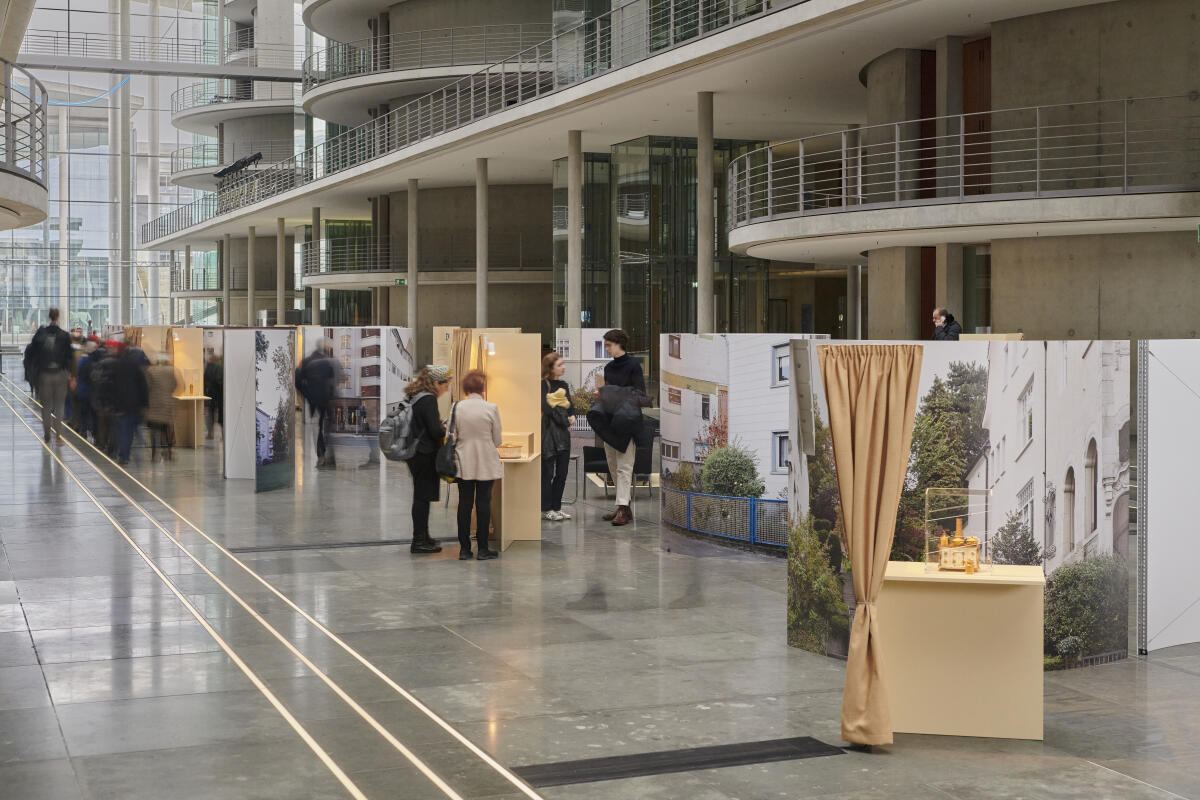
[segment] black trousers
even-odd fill
[[[571,454],[567,451],[546,456],[542,460],[542,486],[541,495],[543,512],[561,510],[562,499],[565,487]]]
[[[484,551],[488,549],[491,497],[494,481],[490,480],[477,481],[471,480],[458,480],[459,495],[457,515],[459,544],[464,551],[471,551],[470,524],[472,507],[474,507],[476,519],[476,534],[479,550]]]
[[[325,457],[327,450],[327,438],[332,418],[333,411],[331,407],[325,406],[317,409],[319,419],[316,440],[316,452],[318,460]]]
[[[430,504],[438,501],[440,494],[440,479],[437,474],[435,464],[435,453],[423,453],[419,452],[406,462],[412,476],[414,489],[411,513],[413,525],[413,543],[430,540],[429,526]]]

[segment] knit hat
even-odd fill
[[[435,382],[442,382],[450,379],[452,372],[450,367],[442,365],[427,365],[425,368],[430,378]]]

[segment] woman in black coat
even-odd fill
[[[416,439],[416,450],[407,463],[413,482],[413,497],[411,511],[413,530],[410,553],[437,553],[442,549],[429,533],[430,504],[438,501],[440,496],[440,479],[436,467],[436,455],[445,437],[445,428],[440,418],[437,399],[450,388],[451,369],[447,366],[430,365],[421,369],[404,391],[409,399],[424,393],[413,405],[412,432]]]
[[[565,368],[562,357],[554,351],[545,355],[542,360],[541,408],[542,412],[542,510],[544,519],[551,521],[571,520],[571,515],[562,511],[561,507],[571,452],[570,429],[575,420],[575,412],[571,402],[570,387],[562,378]]]

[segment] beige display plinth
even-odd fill
[[[968,575],[961,572],[927,572],[925,564],[917,562],[889,562],[876,607],[893,727],[895,732],[1041,740],[1043,736],[1043,604],[1045,578],[1041,567],[996,565],[989,571]]]
[[[175,423],[176,445],[183,447],[199,448],[203,446],[205,425],[204,420],[204,401],[208,399],[203,392],[203,371],[204,365],[203,342],[203,332],[200,328],[174,327],[169,330],[168,340],[169,356],[175,371],[177,408]]]

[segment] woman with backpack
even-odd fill
[[[440,419],[437,399],[450,389],[451,368],[440,365],[428,365],[420,370],[403,391],[412,406],[411,436],[415,441],[414,453],[406,461],[413,480],[413,496],[411,513],[413,526],[411,553],[437,553],[442,549],[429,534],[430,505],[440,498],[440,479],[436,467],[436,454],[445,436],[445,428]]]

